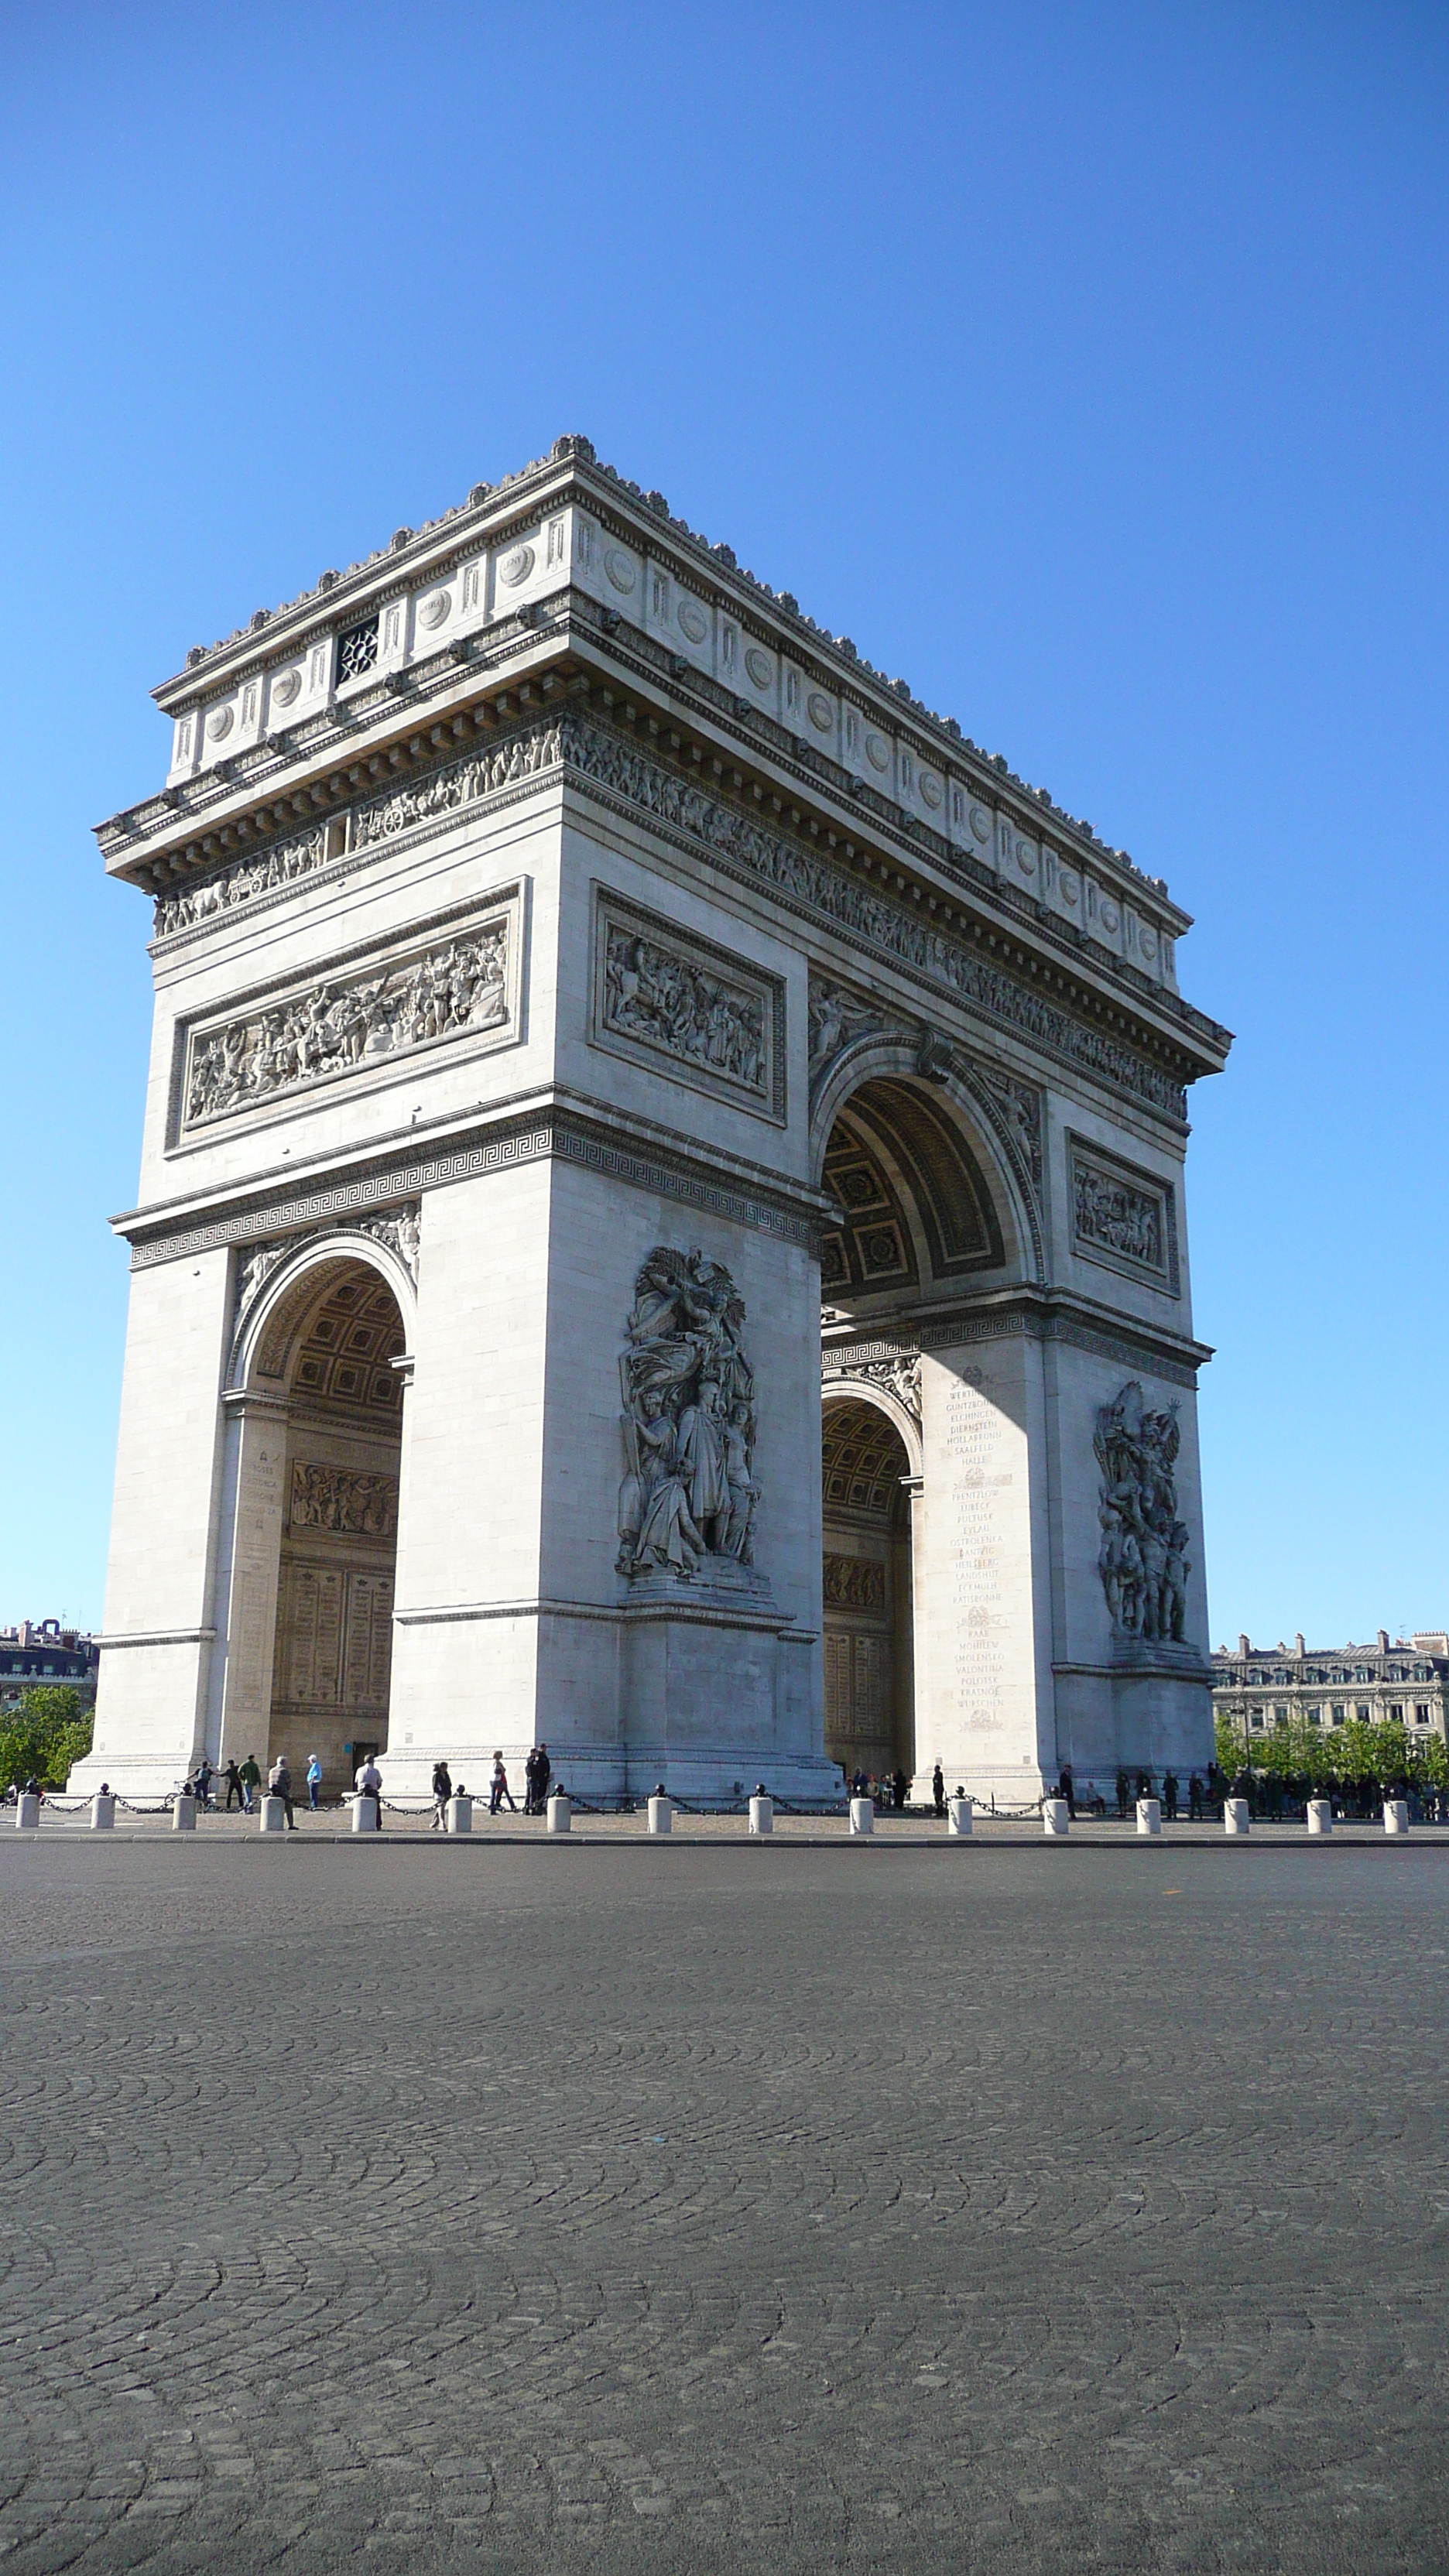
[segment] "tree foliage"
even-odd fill
[[[0,1714],[0,1791],[34,1776],[46,1787],[62,1788],[73,1765],[90,1752],[93,1733],[93,1715],[82,1710],[79,1692],[74,1687],[52,1686],[25,1690],[18,1709]]]

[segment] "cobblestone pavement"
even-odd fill
[[[0,1836],[4,2229],[0,2338],[0,2547],[7,2576],[56,2571],[497,2571],[497,2576],[699,2576],[1118,2570],[1441,2576],[1449,2563],[1445,2463],[1445,2012],[1449,1840],[1370,1848],[942,1848],[791,1844],[345,1845],[227,1833],[109,1842],[56,1830]]]

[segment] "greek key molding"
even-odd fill
[[[795,1243],[818,1258],[821,1217],[709,1177],[683,1157],[621,1147],[583,1125],[555,1114],[454,1152],[410,1159],[347,1183],[319,1186],[317,1190],[198,1225],[147,1236],[132,1243],[130,1267],[134,1271],[225,1247],[266,1245],[287,1235],[294,1250],[299,1236],[325,1228],[329,1220],[354,1221],[356,1216],[438,1187],[557,1156],[645,1190]]]

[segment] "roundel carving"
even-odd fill
[[[234,710],[228,705],[222,705],[212,708],[206,718],[205,730],[208,738],[214,741],[222,740],[231,731],[234,721]]]
[[[880,774],[888,769],[890,761],[890,754],[887,746],[879,736],[874,734],[867,734],[865,741],[866,755],[872,767]]]
[[[273,703],[284,708],[292,705],[301,693],[302,681],[298,670],[292,669],[281,674],[274,683],[271,694]]]
[[[1019,867],[1022,873],[1028,876],[1035,872],[1035,853],[1026,841],[1022,840],[1017,843],[1016,854]]]
[[[1156,955],[1158,943],[1155,932],[1143,924],[1139,929],[1139,944],[1142,954],[1149,959]]]
[[[627,595],[635,589],[636,575],[634,567],[628,556],[619,548],[612,548],[605,554],[604,567],[608,578],[613,587],[622,594]]]
[[[983,845],[989,841],[991,832],[990,816],[986,810],[978,805],[973,805],[970,814],[970,824],[973,835]]]
[[[419,621],[427,630],[436,630],[448,618],[452,605],[449,593],[445,590],[438,590],[426,597],[421,604],[419,611]]]
[[[943,795],[942,783],[934,773],[924,770],[920,774],[919,783],[921,798],[930,809],[937,809],[941,806]]]
[[[830,700],[819,690],[810,693],[807,702],[807,713],[812,724],[821,732],[828,732],[833,727],[834,713]]]
[[[689,639],[697,644],[704,641],[708,633],[709,622],[705,611],[690,599],[682,599],[677,610],[679,627]]]
[[[1109,901],[1103,901],[1100,910],[1100,918],[1105,929],[1110,932],[1114,932],[1120,927],[1120,916],[1116,906]]]
[[[499,568],[499,578],[507,587],[517,587],[525,581],[533,568],[535,559],[533,548],[527,544],[517,546],[504,556]]]
[[[759,647],[752,646],[746,652],[744,658],[747,674],[757,688],[763,689],[769,686],[774,677],[774,667],[770,656]]]
[[[1080,888],[1079,880],[1074,872],[1064,870],[1061,874],[1059,882],[1062,899],[1068,906],[1075,907],[1078,901]]]

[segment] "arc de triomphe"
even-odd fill
[[[374,1746],[397,1794],[423,1793],[437,1754],[480,1788],[495,1744],[514,1762],[539,1738],[577,1791],[829,1792],[845,1770],[931,1772],[1020,1804],[1070,1760],[1078,1778],[1207,1761],[1211,1730],[1191,1324],[1182,1195],[1186,1085],[1223,1065],[1228,1034],[1179,997],[1175,955],[1189,921],[1153,880],[645,494],[566,438],[547,458],[207,650],[156,693],[174,728],[165,788],[101,828],[106,868],[154,898],[155,1015],[138,1206],[121,1219],[133,1273],[93,1776],[135,1793],[167,1790],[199,1757],[319,1753],[335,1787]]]

